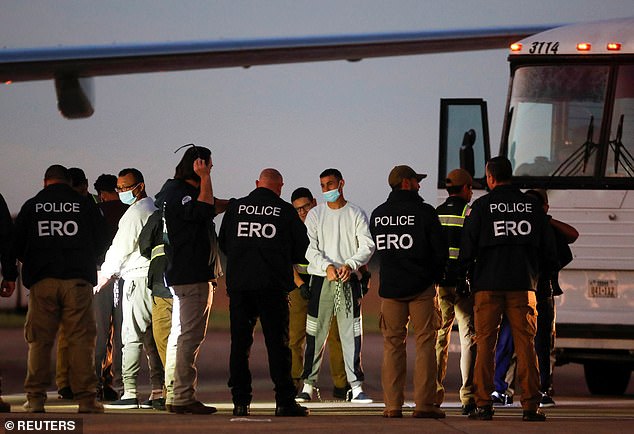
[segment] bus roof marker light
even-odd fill
[[[610,51],[620,51],[621,49],[621,43],[612,42],[607,44],[607,50]]]
[[[522,44],[520,43],[514,43],[510,45],[510,50],[513,52],[517,52],[521,51],[522,47]]]
[[[576,46],[577,50],[586,52],[591,50],[591,44],[589,43],[578,43]]]

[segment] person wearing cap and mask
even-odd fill
[[[460,390],[460,398],[462,405],[462,414],[467,415],[476,408],[473,381],[473,370],[476,356],[475,329],[473,317],[473,297],[468,293],[457,293],[456,289],[457,275],[457,261],[462,231],[465,219],[469,212],[469,203],[472,197],[473,178],[468,171],[460,168],[448,173],[445,183],[449,197],[436,210],[443,228],[443,232],[448,242],[448,258],[444,275],[438,286],[438,292],[439,302],[442,314],[442,321],[436,344],[436,355],[438,367],[437,390],[437,397],[436,402],[439,406],[444,400],[445,391],[443,384],[446,375],[449,343],[454,319],[457,319],[461,347],[460,364],[462,383]]]
[[[416,173],[410,166],[400,165],[393,168],[388,177],[388,182],[392,190],[387,200],[373,211],[370,220],[370,227],[380,265],[379,294],[382,298],[380,324],[384,340],[382,379],[385,407],[383,417],[401,418],[404,399],[404,389],[406,378],[406,339],[409,324],[415,337],[416,347],[416,362],[414,370],[414,395],[415,407],[412,416],[416,418],[444,419],[445,413],[436,407],[436,389],[437,369],[435,347],[441,317],[435,285],[442,277],[447,257],[447,243],[439,220],[433,207],[425,202],[418,192],[420,187],[419,183],[426,175]]]
[[[347,379],[351,387],[351,401],[357,403],[371,403],[372,399],[363,391],[364,374],[361,363],[362,331],[361,303],[362,289],[359,280],[358,270],[369,261],[376,247],[369,232],[367,216],[362,209],[346,200],[343,193],[345,182],[339,169],[330,168],[323,171],[320,175],[320,183],[325,202],[311,209],[305,220],[310,242],[305,256],[308,261],[308,273],[312,275],[310,286],[310,296],[306,326],[306,346],[303,379],[304,383],[303,390],[295,397],[298,402],[310,401],[316,388],[325,345],[329,332],[332,317],[336,315],[342,347]]]
[[[148,218],[156,209],[151,198],[147,196],[143,175],[137,168],[127,168],[119,171],[116,190],[121,201],[129,206],[119,221],[117,232],[107,252],[100,270],[100,279],[95,291],[100,291],[108,287],[107,282],[118,275],[124,279],[122,303],[122,376],[124,392],[120,399],[107,404],[105,408],[122,409],[135,409],[140,407],[137,388],[137,379],[141,366],[141,355],[143,346],[148,355],[152,388],[151,401],[161,399],[163,386],[163,368],[153,339],[151,318],[152,300],[147,280],[149,260],[142,256],[139,250],[139,235]],[[143,408],[152,408],[151,403],[144,402]]]

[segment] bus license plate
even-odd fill
[[[618,281],[610,279],[596,279],[588,281],[588,293],[589,297],[594,298],[617,298],[618,294]]]

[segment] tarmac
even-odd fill
[[[452,345],[446,382],[447,398],[442,407],[448,417],[438,420],[411,418],[412,397],[413,342],[408,342],[408,382],[403,419],[387,419],[382,417],[383,408],[380,377],[380,368],[382,356],[382,337],[374,332],[364,335],[363,362],[366,379],[363,389],[376,401],[372,404],[358,405],[332,399],[332,388],[326,356],[320,377],[322,401],[304,404],[312,411],[309,417],[294,418],[274,417],[273,385],[269,377],[267,357],[261,333],[257,332],[251,356],[254,396],[250,417],[232,417],[231,397],[227,384],[230,335],[225,331],[210,331],[199,355],[197,395],[199,399],[218,408],[218,413],[211,415],[179,415],[153,410],[106,410],[106,414],[78,416],[75,402],[58,399],[52,384],[44,415],[25,414],[22,405],[25,399],[22,387],[26,365],[26,346],[21,329],[3,329],[0,361],[3,371],[4,399],[12,405],[12,413],[2,414],[5,433],[16,433],[19,421],[24,429],[27,422],[36,427],[35,423],[57,423],[61,420],[72,419],[76,425],[73,432],[160,433],[202,432],[227,433],[237,432],[290,433],[393,433],[576,433],[634,433],[634,385],[630,384],[625,396],[592,396],[585,386],[582,366],[568,365],[555,369],[556,407],[544,410],[548,417],[547,422],[522,422],[520,404],[497,409],[493,421],[474,421],[461,414],[458,393],[460,379],[456,338]],[[146,399],[149,392],[147,370],[143,369],[139,379],[140,399]],[[14,429],[8,429],[12,421]]]

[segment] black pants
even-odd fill
[[[543,299],[538,299],[537,304],[537,310],[538,314],[537,321],[537,332],[535,338],[535,348],[537,356],[540,374],[540,380],[541,384],[540,391],[544,393],[550,393],[552,386],[552,376],[551,355],[554,344],[554,340],[553,327],[555,319],[554,302],[554,298],[551,296]]]
[[[121,339],[122,323],[122,298],[123,279],[118,279],[118,300],[116,308],[114,304],[114,285],[117,279],[110,279],[93,298],[96,319],[97,337],[95,351],[95,362],[96,374],[100,384],[110,386],[119,391],[123,389],[122,376],[122,343]]]
[[[279,290],[255,291],[234,292],[230,293],[231,350],[230,361],[230,376],[228,384],[231,389],[234,405],[247,405],[251,403],[252,395],[252,379],[249,367],[249,356],[253,340],[254,328],[258,318],[260,319],[268,355],[270,376],[275,386],[275,397],[277,406],[287,406],[294,403],[295,393],[295,387],[291,377],[291,352],[289,348],[289,311],[287,294]]]

